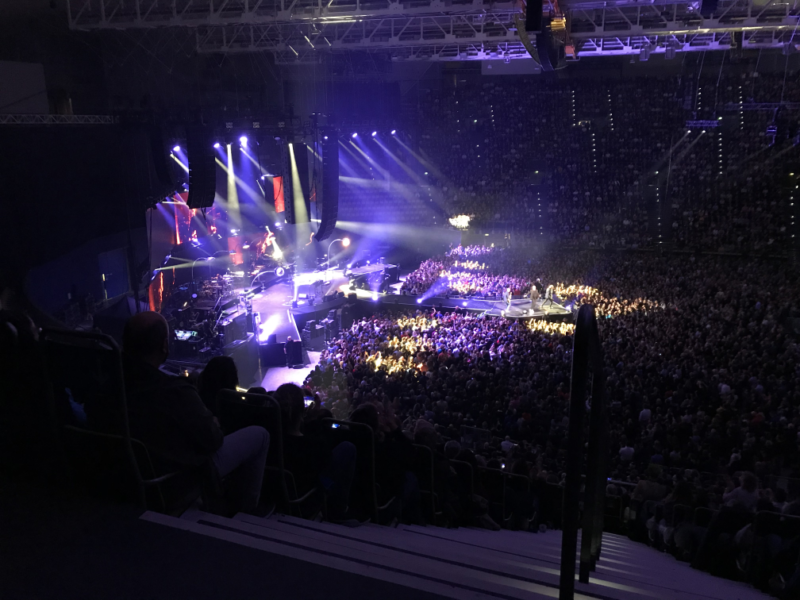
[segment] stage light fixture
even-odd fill
[[[378,295],[377,293],[373,293],[372,295],[372,299],[373,301],[377,301],[378,299]]]
[[[464,301],[462,304],[462,306],[466,307],[468,303],[466,302],[468,301]]]
[[[396,130],[392,130],[391,133],[391,135],[396,135]]]
[[[247,147],[248,142],[248,138],[245,136],[241,136],[239,139],[240,143],[242,147]]]
[[[328,136],[324,136],[324,140],[328,140]]]
[[[345,247],[349,247],[349,246],[351,242],[349,238],[344,238],[342,241],[342,246]]]
[[[213,146],[215,149],[219,149],[221,146],[219,142],[215,142]]]
[[[372,137],[376,137],[377,135],[377,131],[373,131],[371,135]]]
[[[351,137],[354,138],[358,137],[358,133],[356,132],[354,132]]]
[[[179,152],[181,149],[179,145],[175,145],[172,150],[175,152]]]
[[[422,303],[422,299],[417,299],[417,304],[421,304]]]

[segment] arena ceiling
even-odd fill
[[[166,35],[190,36],[198,53],[272,53],[279,64],[318,63],[323,53],[340,53],[354,50],[387,54],[395,61],[443,61],[537,59],[535,34],[524,33],[524,5],[521,1],[455,0],[68,0],[69,27],[74,31],[163,29]],[[800,0],[718,0],[701,4],[701,0],[561,0],[543,0],[543,14],[551,20],[553,37],[568,61],[591,56],[637,55],[645,61],[654,53],[671,58],[681,52],[720,50],[776,49],[788,54],[796,52],[800,43]]]

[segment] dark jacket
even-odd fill
[[[143,442],[156,457],[172,465],[183,467],[197,467],[205,464],[222,445],[224,437],[212,414],[204,405],[196,389],[183,378],[171,376],[145,363],[126,357],[124,362],[127,400],[131,435]]]
[[[331,455],[329,444],[316,436],[303,436],[285,435],[283,439],[284,447],[284,467],[293,474],[298,493],[302,494],[317,485],[320,473],[326,465]]]

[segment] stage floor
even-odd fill
[[[305,299],[298,299],[298,306],[293,308],[292,303],[295,298],[295,288],[299,285],[305,285],[324,280],[326,275],[330,278],[329,283],[323,283],[324,294],[328,295],[335,291],[347,291],[348,280],[341,270],[331,270],[326,273],[322,272],[307,273],[296,275],[294,281],[290,280],[280,282],[264,290],[253,299],[253,311],[259,313],[262,326],[259,335],[259,342],[266,342],[266,338],[272,333],[276,334],[279,343],[285,342],[287,336],[291,336],[294,340],[299,340],[300,336],[294,316],[312,312],[317,312],[325,308],[331,309],[339,306],[344,300],[339,299],[325,303],[317,302],[312,305]]]
[[[555,318],[571,316],[571,311],[558,303],[546,304],[539,300],[533,305],[529,299],[514,299],[510,306],[504,301],[498,300],[430,297],[425,298],[394,293],[379,293],[363,290],[349,290],[349,279],[340,270],[331,270],[326,273],[320,272],[302,274],[296,277],[294,282],[290,280],[275,284],[253,298],[253,311],[260,314],[261,326],[258,337],[260,343],[265,343],[270,334],[276,334],[278,343],[284,343],[289,335],[295,340],[301,340],[295,317],[314,312],[325,311],[338,308],[344,304],[348,295],[355,294],[359,301],[416,309],[436,307],[459,308],[476,313],[512,319]],[[308,352],[310,363],[301,369],[291,369],[283,367],[271,367],[263,375],[261,385],[270,391],[285,383],[300,383],[319,360],[319,353]],[[323,284],[324,293],[328,295],[335,291],[344,292],[345,297],[326,302],[315,302],[312,306],[307,300],[298,299],[298,307],[292,307],[296,285],[306,285],[325,278],[325,274],[330,282]]]
[[[512,319],[549,318],[571,316],[571,311],[560,304],[538,301],[533,305],[529,299],[519,299],[513,300],[510,306],[503,300],[491,300],[471,298],[453,298],[435,297],[425,298],[394,293],[380,294],[357,289],[356,293],[359,299],[388,304],[405,305],[409,307],[440,307],[455,308],[459,307],[469,311],[485,313],[489,316],[501,316]]]

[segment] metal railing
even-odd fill
[[[579,578],[582,583],[589,583],[589,576],[600,557],[605,497],[605,475],[608,440],[605,394],[605,380],[602,351],[594,309],[592,305],[583,305],[578,312],[574,337],[570,400],[568,443],[564,498],[559,600],[574,600],[578,528],[580,519],[580,502],[583,466],[585,457],[586,467],[582,522],[583,533],[581,543]],[[591,396],[588,449],[584,453],[584,414]]]

